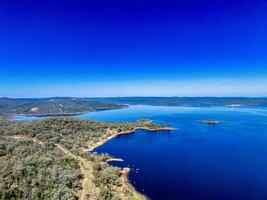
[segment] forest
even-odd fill
[[[75,199],[101,199],[105,200],[132,199],[142,199],[142,196],[137,195],[133,188],[123,184],[122,180],[123,176],[122,169],[110,166],[107,161],[111,156],[104,154],[101,155],[81,150],[86,148],[88,141],[95,141],[107,134],[106,130],[109,129],[120,131],[129,131],[133,130],[137,127],[150,128],[159,128],[164,126],[153,124],[143,120],[135,122],[121,123],[112,123],[100,122],[89,120],[76,119],[69,117],[57,117],[34,121],[11,121],[7,119],[2,114],[0,121],[0,199],[60,199],[64,200]]]
[[[34,98],[26,99],[0,98],[0,113],[7,114],[5,115],[10,115],[14,114],[19,115],[19,114],[33,116],[64,116],[80,114],[95,111],[113,109],[123,108],[127,107],[127,106],[110,102],[103,102],[91,99],[85,98],[73,98],[69,97],[61,98],[63,97],[58,97],[54,98],[40,98],[32,99]]]

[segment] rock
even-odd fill
[[[37,112],[41,109],[38,107],[35,107],[31,108],[30,112]]]

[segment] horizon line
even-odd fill
[[[89,97],[83,96],[85,97],[66,96],[56,96],[38,97],[10,97],[2,96],[0,99],[45,99],[62,98],[75,98],[80,99],[84,98],[89,99],[94,99],[117,98],[267,98],[267,96],[114,96],[100,97],[102,96]]]

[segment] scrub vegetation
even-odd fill
[[[107,200],[130,199],[142,199],[146,198],[137,193],[127,181],[125,170],[108,165],[107,160],[111,157],[108,155],[91,153],[86,151],[88,143],[92,143],[97,142],[112,130],[116,130],[116,132],[130,132],[137,128],[154,129],[167,128],[144,120],[135,122],[123,123],[109,123],[63,117],[50,118],[34,121],[13,121],[7,120],[4,116],[0,116],[0,199],[79,199],[103,199]]]
[[[65,97],[67,98],[48,98],[26,99],[20,99],[0,98],[0,113],[3,113],[7,115],[11,115],[13,114],[18,115],[18,114],[34,116],[51,116],[70,115],[74,115],[94,111],[112,109],[124,108],[128,106],[126,106],[110,102],[103,102],[91,99],[85,98],[71,98]]]

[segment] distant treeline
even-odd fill
[[[267,105],[267,98],[259,98],[237,97],[125,97],[103,98],[84,98],[59,97],[55,98],[44,98],[26,99],[22,99],[0,98],[0,114],[18,114],[38,116],[42,116],[49,115],[47,116],[72,115],[79,114],[93,111],[114,109],[123,108],[127,107],[127,105],[142,105],[165,106],[236,106],[240,105],[244,106]]]
[[[85,98],[48,98],[26,99],[20,99],[0,98],[0,113],[5,114],[13,114],[36,115],[34,116],[43,115],[72,115],[79,114],[92,111],[112,109],[116,109],[125,107],[124,105],[120,105],[116,103],[99,101],[91,99]]]
[[[109,102],[122,104],[139,105],[143,105],[164,106],[218,106],[239,105],[248,106],[263,105],[267,105],[267,98],[262,98],[236,97],[118,97],[114,98],[95,98],[96,101]]]

